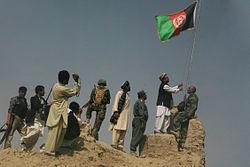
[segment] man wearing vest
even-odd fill
[[[167,133],[167,130],[170,124],[170,114],[171,116],[170,110],[173,106],[173,102],[172,93],[176,93],[182,90],[182,83],[179,83],[179,85],[174,87],[170,87],[168,84],[169,82],[169,78],[166,73],[163,73],[159,78],[161,82],[161,84],[159,88],[157,103],[156,119],[155,124],[154,133]]]
[[[86,114],[86,118],[85,122],[88,123],[89,123],[90,120],[92,115],[92,111],[96,111],[96,117],[94,125],[91,132],[92,135],[97,141],[99,137],[98,134],[103,121],[105,119],[106,109],[106,105],[109,104],[110,104],[110,93],[109,89],[105,88],[106,84],[107,86],[106,80],[102,79],[101,78],[98,82],[98,86],[93,89],[90,96],[90,100],[88,106],[88,108]]]
[[[184,148],[183,144],[185,143],[187,136],[187,134],[189,122],[190,119],[194,118],[195,114],[196,109],[197,111],[198,103],[198,98],[196,94],[195,95],[196,90],[195,86],[191,86],[187,89],[187,93],[189,94],[188,98],[181,102],[178,106],[178,112],[175,113],[172,118],[172,122],[170,128],[170,133],[175,135],[176,138],[178,143],[178,151],[182,151]]]
[[[8,119],[6,123],[7,124],[9,128],[11,128],[9,133],[7,137],[6,135],[6,140],[4,145],[4,149],[11,147],[11,142],[13,138],[13,135],[16,129],[22,137],[23,136],[26,135],[26,129],[24,123],[24,119],[26,116],[28,109],[28,105],[25,97],[27,90],[27,88],[25,87],[20,87],[19,90],[19,96],[18,96],[11,98],[8,113]]]
[[[45,145],[45,151],[44,151],[47,155],[54,156],[55,156],[56,152],[60,147],[63,141],[67,126],[68,122],[68,98],[73,97],[71,96],[77,95],[80,90],[81,86],[78,82],[79,76],[76,74],[72,75],[75,82],[75,86],[73,89],[65,87],[66,84],[67,86],[70,76],[68,71],[63,70],[59,72],[58,77],[58,83],[54,84],[51,94],[51,105],[46,125],[47,125],[48,129],[48,136]]]
[[[112,142],[111,146],[116,149],[121,150],[123,150],[124,146],[124,139],[129,126],[130,108],[130,98],[128,93],[130,90],[130,85],[128,81],[127,81],[123,83],[121,87],[122,90],[119,90],[116,95],[115,97],[113,106],[112,111],[112,116],[110,122],[111,122],[109,130],[110,129],[112,132]]]

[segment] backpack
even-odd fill
[[[65,136],[64,135],[64,139],[68,140],[72,140],[80,136],[80,128],[77,118],[74,116],[73,111],[70,111],[68,117],[68,125]]]

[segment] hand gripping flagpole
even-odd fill
[[[186,91],[188,87],[190,81],[191,75],[191,70],[192,64],[194,53],[195,48],[196,44],[197,31],[199,22],[200,11],[201,5],[201,0],[197,0],[198,6],[197,22],[197,23],[194,28],[194,33],[193,44],[191,53],[190,60],[188,67],[188,72],[187,81],[185,87],[185,92],[184,101],[186,96]]]

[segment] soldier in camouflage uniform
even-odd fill
[[[27,101],[25,97],[26,96],[27,88],[22,86],[22,87],[19,88],[19,93],[18,91],[19,96],[14,96],[16,97],[11,98],[8,113],[8,119],[6,123],[8,126],[8,128],[11,128],[9,133],[6,137],[5,143],[4,145],[4,149],[12,147],[11,146],[11,142],[13,138],[14,132],[17,130],[21,136],[25,136],[26,134],[27,129],[24,123],[24,119],[26,116],[28,110],[28,106]]]
[[[102,123],[105,117],[106,109],[106,105],[109,104],[110,104],[110,93],[109,89],[105,88],[106,84],[106,80],[102,79],[101,78],[98,82],[98,86],[93,89],[90,96],[90,100],[88,106],[88,108],[86,114],[86,123],[89,123],[90,120],[92,115],[92,111],[96,111],[96,119],[91,133],[93,137],[97,140],[98,140],[98,133],[100,129]]]
[[[183,145],[185,142],[186,141],[188,128],[189,122],[190,119],[194,118],[195,112],[197,110],[198,102],[198,98],[196,94],[195,95],[196,89],[194,86],[190,86],[187,90],[188,95],[189,94],[188,98],[181,102],[178,106],[178,112],[174,114],[172,118],[170,130],[169,132],[172,134],[174,134],[178,143],[178,150],[181,151],[184,149]]]

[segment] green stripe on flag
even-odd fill
[[[171,38],[174,33],[174,29],[173,24],[169,16],[156,16],[155,19],[156,17],[157,25],[158,35],[161,41],[165,41]]]

